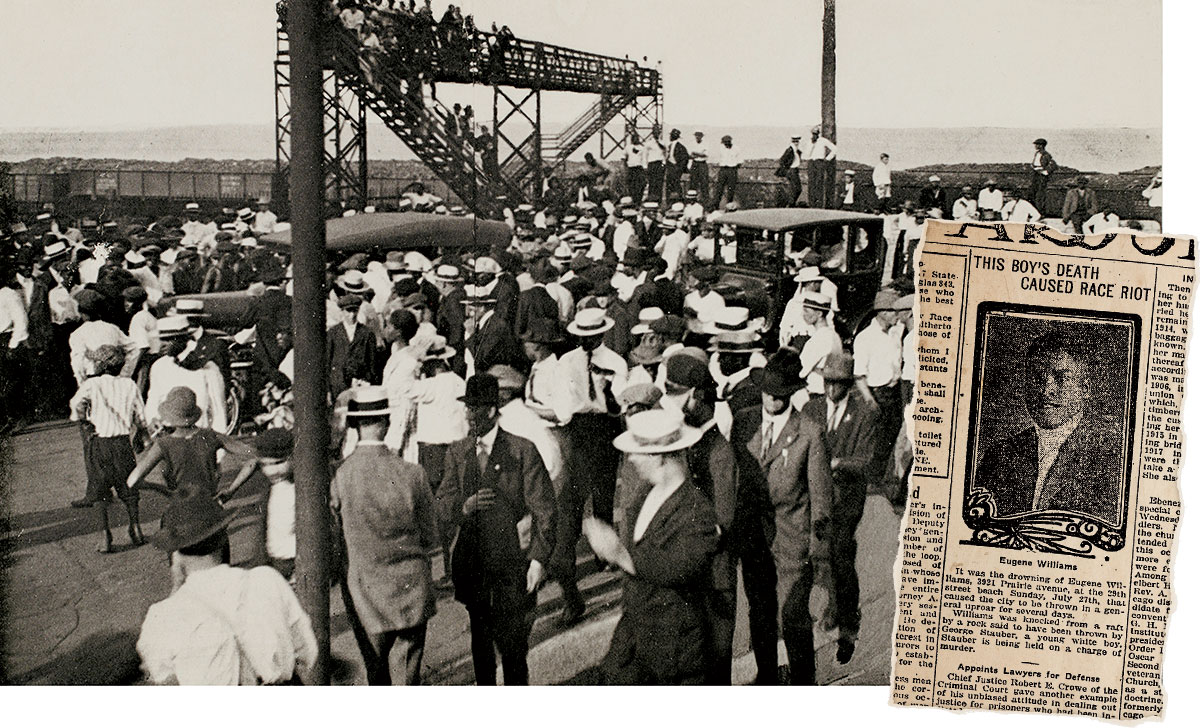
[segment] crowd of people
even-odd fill
[[[526,652],[537,592],[546,581],[558,582],[563,594],[558,623],[567,629],[585,619],[588,607],[577,586],[576,547],[585,540],[596,558],[624,575],[622,616],[602,667],[612,683],[729,683],[741,565],[759,683],[779,681],[776,642],[786,644],[791,682],[815,682],[814,621],[807,606],[814,583],[825,583],[832,599],[816,626],[837,633],[839,662],[853,659],[860,620],[854,537],[868,489],[879,489],[901,505],[905,456],[901,411],[913,388],[911,297],[880,291],[871,324],[846,342],[831,327],[838,308],[836,286],[815,266],[796,271],[797,290],[784,315],[787,337],[768,335],[775,323],[754,315],[714,267],[732,250],[720,216],[689,189],[680,203],[586,201],[558,210],[522,205],[504,211],[514,236],[504,249],[363,252],[330,262],[326,308],[329,391],[335,444],[331,510],[344,567],[339,579],[371,683],[418,682],[426,627],[442,587],[468,606],[476,683],[495,683],[497,649],[506,685],[527,681]],[[0,337],[4,413],[25,413],[41,383],[39,406],[79,421],[88,485],[76,505],[96,512],[100,551],[114,551],[107,511],[115,493],[127,509],[130,543],[143,543],[137,504],[147,490],[170,499],[156,542],[172,554],[173,595],[148,614],[139,649],[152,680],[280,683],[312,656],[306,620],[285,593],[297,550],[289,420],[246,439],[226,435],[225,383],[230,338],[251,347],[254,387],[286,391],[293,373],[289,251],[260,238],[283,226],[263,202],[258,209],[205,214],[192,202],[177,216],[152,221],[66,220],[47,208],[36,220],[11,225],[1,246]],[[226,503],[257,472],[269,482],[261,568],[231,568]],[[197,599],[210,601],[228,619],[207,621],[209,647],[235,658],[201,668],[164,619]],[[235,332],[216,332],[203,291],[245,291],[249,305]],[[419,190],[406,196],[402,209],[448,209]],[[257,609],[237,602],[236,588],[267,590]],[[240,640],[248,618],[271,628],[250,645]],[[231,483],[220,476],[226,457],[243,464]],[[445,582],[432,581],[436,559],[444,562]]]

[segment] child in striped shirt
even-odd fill
[[[100,522],[103,538],[96,549],[102,553],[113,553],[113,538],[108,517],[108,508],[113,491],[124,504],[129,518],[128,531],[131,545],[138,546],[144,543],[139,521],[138,492],[126,486],[126,479],[136,466],[132,441],[135,436],[141,441],[146,435],[144,404],[136,383],[131,378],[119,376],[125,362],[125,351],[119,346],[103,345],[85,354],[95,365],[95,373],[84,380],[71,401],[71,420],[85,420],[84,460],[88,483],[86,500],[91,502]]]

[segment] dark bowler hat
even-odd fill
[[[855,380],[854,369],[854,364],[852,355],[843,351],[836,351],[829,354],[820,372],[825,381],[851,381]]]
[[[149,539],[152,544],[168,552],[173,552],[201,542],[226,528],[236,515],[231,511],[225,511],[214,498],[206,494],[195,494],[172,503],[163,515],[160,530]]]
[[[801,376],[802,366],[798,353],[792,350],[784,349],[773,355],[764,368],[761,387],[762,391],[774,397],[781,398],[788,398],[806,384]]]
[[[666,381],[671,384],[690,389],[701,388],[712,384],[712,378],[705,363],[692,356],[676,354],[667,359],[666,368]]]
[[[459,400],[469,407],[484,406],[499,406],[498,380],[490,374],[483,373],[472,376],[466,383],[466,392]]]
[[[530,319],[525,330],[520,336],[523,341],[539,344],[551,344],[563,341],[558,321],[550,318],[539,317]]]

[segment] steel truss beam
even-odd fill
[[[541,119],[541,91],[533,88],[516,100],[500,87],[495,86],[493,96],[493,132],[500,171],[507,170],[522,163],[532,169],[529,179],[509,179],[510,183],[517,185],[528,184],[524,191],[530,200],[541,200],[543,178]]]

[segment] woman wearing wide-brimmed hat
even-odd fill
[[[685,451],[700,440],[703,431],[685,425],[683,415],[675,409],[652,409],[627,417],[628,429],[612,442],[626,456],[626,475],[641,482],[641,486],[631,488],[632,498],[620,536],[609,524],[592,518],[584,522],[584,531],[596,556],[624,571],[623,610],[603,663],[605,681],[611,684],[701,684],[711,658],[712,646],[706,630],[705,599],[711,587],[712,561],[718,547],[718,526],[712,504],[692,485]]]

